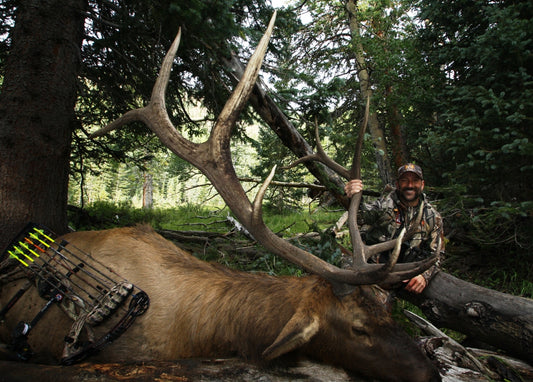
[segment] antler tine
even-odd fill
[[[219,116],[216,123],[211,132],[211,138],[215,141],[223,141],[229,148],[229,143],[232,127],[236,122],[242,109],[246,103],[252,91],[259,73],[263,59],[265,55],[273,30],[277,13],[275,10],[266,31],[260,41],[248,63],[240,81],[229,98]]]
[[[186,139],[176,130],[171,121],[166,110],[165,95],[169,80],[174,58],[179,46],[181,38],[181,28],[179,28],[175,38],[163,60],[158,76],[154,85],[149,103],[144,107],[131,110],[126,113],[103,128],[91,134],[90,137],[98,137],[106,134],[131,122],[138,121],[144,122],[158,137],[164,145],[181,158],[188,160],[196,166],[201,165],[193,159],[197,157],[193,154],[201,146]],[[191,160],[186,158],[194,158]]]
[[[366,101],[364,118],[360,133],[359,134],[354,153],[351,170],[351,179],[361,179],[361,158],[362,148],[364,140],[364,137],[368,123],[370,106],[370,94],[369,94]]]
[[[265,193],[273,178],[275,174],[276,168],[276,164],[271,171],[269,175],[265,180],[259,190],[254,200],[253,205],[252,224],[262,221],[262,203]]]
[[[359,267],[365,265],[367,262],[367,258],[366,251],[367,247],[362,240],[362,238],[358,226],[357,218],[358,212],[359,207],[362,196],[362,192],[358,192],[357,194],[352,195],[350,202],[348,216],[348,225],[352,247],[352,256],[354,265]]]
[[[159,73],[153,88],[149,105],[151,106],[156,105],[166,110],[165,99],[166,89],[168,85],[173,61],[179,46],[181,38],[181,28],[178,28],[178,32],[162,63]],[[145,108],[141,108],[128,111],[122,116],[117,119],[103,128],[98,130],[90,135],[90,137],[97,137],[102,136],[110,132],[131,122],[143,119],[144,111]],[[172,124],[169,120],[168,123]],[[145,121],[145,123],[150,124]]]
[[[163,61],[160,69],[159,74],[154,85],[151,96],[151,103],[158,103],[162,107],[166,109],[165,98],[166,91],[170,77],[172,67],[174,59],[181,41],[181,27],[180,27],[176,36]]]
[[[368,247],[363,243],[359,229],[357,220],[359,207],[362,197],[362,191],[361,191],[351,197],[349,208],[349,229],[352,247],[352,255],[354,265],[361,267],[367,264],[367,251]],[[365,114],[363,124],[359,133],[353,159],[352,167],[350,171],[350,179],[361,179],[361,156],[364,136],[368,122],[370,103],[370,96],[368,96],[365,108]]]
[[[350,178],[350,172],[345,168],[329,157],[325,152],[323,148],[321,143],[318,124],[315,118],[315,134],[317,146],[317,156],[320,161],[327,166],[340,175],[348,179]]]
[[[397,261],[399,257],[401,249],[403,238],[406,232],[406,228],[403,228],[400,233],[395,243],[394,249],[389,257],[389,259],[383,267],[383,271],[388,273],[391,272]]]
[[[314,160],[318,161],[322,163],[334,171],[338,174],[346,179],[351,179],[352,177],[349,170],[344,167],[329,157],[325,152],[321,144],[319,131],[318,124],[315,117],[315,133],[317,148],[317,152],[300,158],[283,168],[288,169],[292,168],[301,163],[308,161]]]

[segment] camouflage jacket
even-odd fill
[[[417,261],[428,257],[438,250],[439,259],[437,263],[422,274],[428,282],[435,273],[444,253],[443,229],[442,218],[436,210],[427,200],[423,193],[420,198],[422,205],[411,207],[405,206],[400,200],[395,189],[372,203],[362,205],[361,212],[363,222],[361,233],[367,244],[373,244],[393,239],[398,236],[403,226],[408,227],[412,222],[416,222],[420,213],[422,213],[420,221],[416,226],[414,235],[403,244],[399,262]],[[372,261],[383,262],[383,257],[389,254],[380,254]]]

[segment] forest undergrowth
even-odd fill
[[[169,209],[151,209],[133,208],[128,203],[118,204],[106,202],[98,202],[82,210],[75,207],[69,207],[69,223],[72,230],[93,230],[140,224],[149,224],[155,229],[161,231],[200,232],[209,232],[219,234],[223,239],[196,247],[195,244],[179,243],[203,260],[223,262],[227,266],[248,271],[257,271],[280,275],[300,275],[304,272],[282,259],[265,251],[242,232],[227,218],[231,215],[226,208],[218,209],[193,204]],[[529,254],[510,251],[503,246],[486,247],[482,248],[465,239],[461,233],[454,232],[447,241],[445,257],[441,269],[462,279],[485,287],[519,296],[533,298],[533,270],[528,260]],[[338,209],[290,210],[278,211],[265,207],[264,219],[268,226],[277,234],[308,250],[327,261],[338,264],[341,257],[340,245],[349,247],[349,237],[336,238],[331,230],[344,211]]]

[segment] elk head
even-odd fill
[[[208,139],[201,143],[194,143],[183,137],[172,124],[166,110],[165,101],[165,92],[171,70],[171,66],[179,44],[181,31],[177,35],[164,60],[149,102],[145,107],[130,111],[93,135],[99,136],[133,121],[142,121],[155,133],[164,145],[181,158],[189,162],[199,169],[211,182],[237,218],[266,249],[282,257],[310,273],[317,274],[331,284],[339,305],[345,305],[346,299],[355,298],[352,294],[355,290],[358,297],[368,294],[368,287],[361,288],[358,286],[381,283],[396,283],[421,273],[435,262],[435,258],[416,263],[396,264],[403,235],[397,240],[367,247],[363,242],[357,226],[357,212],[361,198],[361,192],[352,197],[350,208],[350,232],[352,236],[353,254],[353,266],[349,268],[339,268],[298,247],[291,244],[273,233],[264,223],[262,217],[262,202],[265,192],[275,173],[275,167],[271,172],[258,192],[253,202],[249,200],[235,172],[230,151],[230,141],[231,131],[254,86],[274,25],[275,13],[266,31],[250,60],[239,83],[225,105],[210,133]],[[349,180],[360,176],[360,153],[365,129],[361,129],[351,172],[327,158],[319,144],[318,155],[306,159],[318,159]],[[368,264],[367,259],[370,255],[394,248],[394,254],[386,264]],[[277,349],[268,348],[263,355],[268,358],[275,358]],[[354,343],[363,341],[370,335],[356,333]],[[361,353],[371,353],[380,346],[370,344]],[[388,356],[390,352],[380,351],[381,357]],[[380,310],[378,314],[384,314],[385,310]],[[309,335],[317,334],[318,328],[314,332]]]

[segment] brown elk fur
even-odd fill
[[[99,360],[121,361],[173,360],[181,358],[238,355],[250,360],[271,359],[293,350],[367,375],[398,381],[423,381],[438,380],[438,373],[409,338],[394,323],[383,307],[375,289],[371,286],[361,286],[352,293],[340,298],[335,296],[329,283],[318,276],[300,277],[278,277],[240,272],[199,260],[160,236],[149,227],[142,227],[71,233],[64,237],[70,244],[88,253],[146,292],[150,298],[150,307],[125,334],[94,357]],[[72,322],[55,306],[30,334],[29,340],[34,352],[60,357],[64,338]],[[32,288],[7,314],[6,323],[1,326],[1,336],[6,342],[10,329],[21,319],[30,320],[44,303]],[[2,306],[18,290],[18,286],[3,286],[1,296]]]

